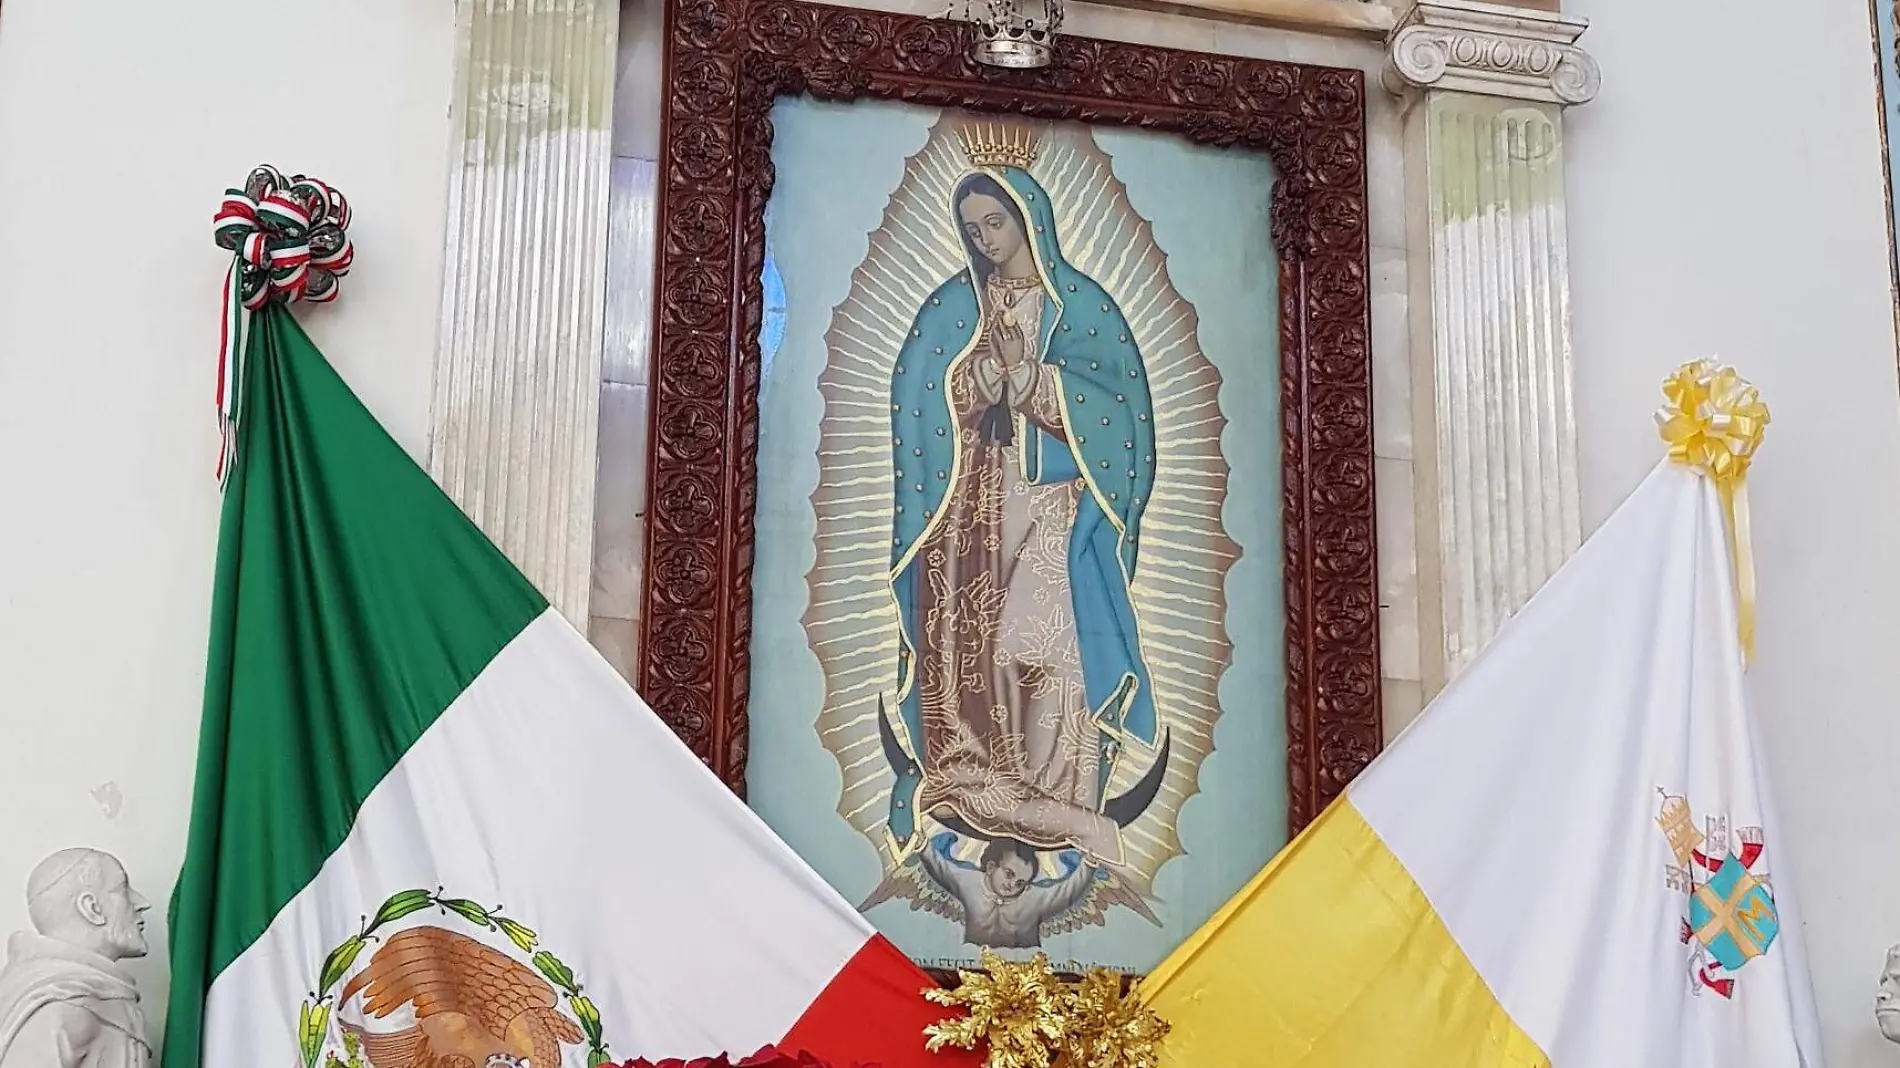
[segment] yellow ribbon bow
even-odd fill
[[[1712,479],[1724,506],[1727,521],[1725,527],[1737,591],[1740,638],[1746,663],[1754,654],[1756,592],[1745,478],[1771,417],[1755,386],[1729,368],[1707,358],[1682,364],[1663,384],[1665,403],[1655,415],[1670,458]]]

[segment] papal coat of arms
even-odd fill
[[[1708,816],[1699,828],[1687,798],[1657,789],[1662,798],[1657,823],[1673,852],[1674,862],[1666,867],[1668,887],[1684,895],[1684,914],[1679,933],[1680,941],[1690,948],[1689,971],[1693,994],[1709,990],[1724,998],[1733,997],[1737,973],[1752,960],[1767,953],[1779,933],[1779,920],[1765,865],[1762,827],[1750,826],[1730,829],[1728,816]]]
[[[393,894],[356,934],[331,951],[323,963],[316,995],[303,1006],[298,1025],[303,1068],[398,1068],[560,1068],[569,1049],[583,1051],[589,1068],[609,1062],[599,1014],[568,966],[539,945],[539,935],[496,908],[419,889]],[[453,927],[423,924],[384,934],[396,921],[432,907]],[[505,947],[510,945],[530,958],[518,961]],[[364,966],[350,974],[372,945]],[[498,936],[492,946],[482,935]]]

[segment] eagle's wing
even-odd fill
[[[531,1043],[530,1066],[560,1066],[560,1044],[578,1044],[584,1037],[576,1024],[552,1009],[535,1009],[528,1017],[528,1034]]]
[[[412,1004],[418,1021],[440,1012],[453,1012],[470,1018],[499,1040],[517,1017],[532,1010],[554,1008],[559,1000],[552,986],[531,969],[483,943],[440,927],[411,927],[393,936],[374,954],[368,967],[348,984],[338,1004],[346,1002],[360,989],[365,990],[364,1009],[375,1017],[386,1017],[404,1004]]]

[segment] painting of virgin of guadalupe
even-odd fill
[[[1024,170],[1032,156],[1024,133],[1013,143],[965,138],[972,171],[957,183],[949,207],[969,264],[937,288],[919,309],[891,374],[894,484],[891,587],[900,623],[898,722],[881,727],[896,777],[888,822],[894,841],[915,847],[920,813],[973,838],[1018,841],[1038,849],[1076,849],[1097,862],[1120,863],[1123,851],[1117,824],[1145,806],[1107,812],[1103,790],[1124,743],[1157,744],[1156,710],[1129,587],[1139,563],[1142,508],[1152,494],[1156,444],[1150,399],[1140,349],[1121,310],[1098,282],[1065,261],[1048,193]],[[1166,765],[1158,761],[1142,788],[1150,800]]]
[[[934,964],[968,963],[980,948],[1047,950],[1077,963],[1147,968],[1256,870],[1268,847],[1214,842],[1179,894],[1156,889],[1161,870],[1184,855],[1178,824],[1185,803],[1203,789],[1232,659],[1228,580],[1243,552],[1227,528],[1230,513],[1260,535],[1259,579],[1278,552],[1272,485],[1259,497],[1230,493],[1228,448],[1278,433],[1269,410],[1234,437],[1222,404],[1223,375],[1201,346],[1201,314],[1172,283],[1169,257],[1090,129],[945,113],[918,127],[919,108],[850,108],[860,142],[874,130],[921,134],[921,146],[899,161],[882,214],[858,254],[793,239],[790,219],[837,213],[847,179],[818,165],[831,125],[805,124],[806,103],[777,108],[778,144],[804,146],[784,161],[768,220],[769,273],[783,279],[789,312],[773,375],[802,360],[815,365],[819,419],[807,497],[761,476],[760,526],[809,509],[812,536],[805,574],[805,658],[782,660],[779,646],[754,640],[755,671],[795,680],[813,659],[824,683],[815,736],[839,776],[836,813],[878,861],[869,881],[842,841],[788,815],[810,812],[811,770],[792,781],[798,735],[774,742],[778,706],[796,707],[789,691],[755,697],[751,803],[907,951]],[[1237,309],[1217,315],[1248,390],[1272,404],[1274,307]],[[1205,162],[1212,199],[1264,196],[1272,175],[1259,162],[1189,156],[1147,174],[1145,189],[1160,193],[1171,170]],[[804,455],[800,394],[772,385],[762,420],[761,456]],[[1209,293],[1260,287],[1274,263],[1264,240],[1237,251],[1231,277],[1209,274]],[[1271,734],[1280,709],[1272,706],[1222,735],[1247,746]],[[759,590],[779,583],[786,544],[761,538]],[[1220,792],[1235,812],[1284,786],[1230,783]],[[1249,604],[1236,619],[1276,644],[1278,617]],[[1272,666],[1252,665],[1253,692],[1272,694]],[[756,593],[765,631],[779,598]],[[1167,206],[1193,232],[1213,223]]]

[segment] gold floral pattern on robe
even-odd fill
[[[984,835],[1013,837],[1039,848],[1078,847],[1099,858],[1120,859],[1119,837],[1113,823],[1099,813],[1100,733],[1087,700],[1068,578],[1068,543],[1082,486],[1079,481],[1033,484],[1024,476],[1020,449],[1033,448],[1036,428],[1066,441],[1057,371],[1038,360],[1039,300],[1022,316],[1026,362],[1006,369],[987,340],[953,368],[946,383],[960,438],[959,474],[923,547],[918,652],[926,768],[920,806],[924,812],[951,810]],[[1000,398],[1025,419],[1012,443],[985,440],[978,428],[984,411]]]

